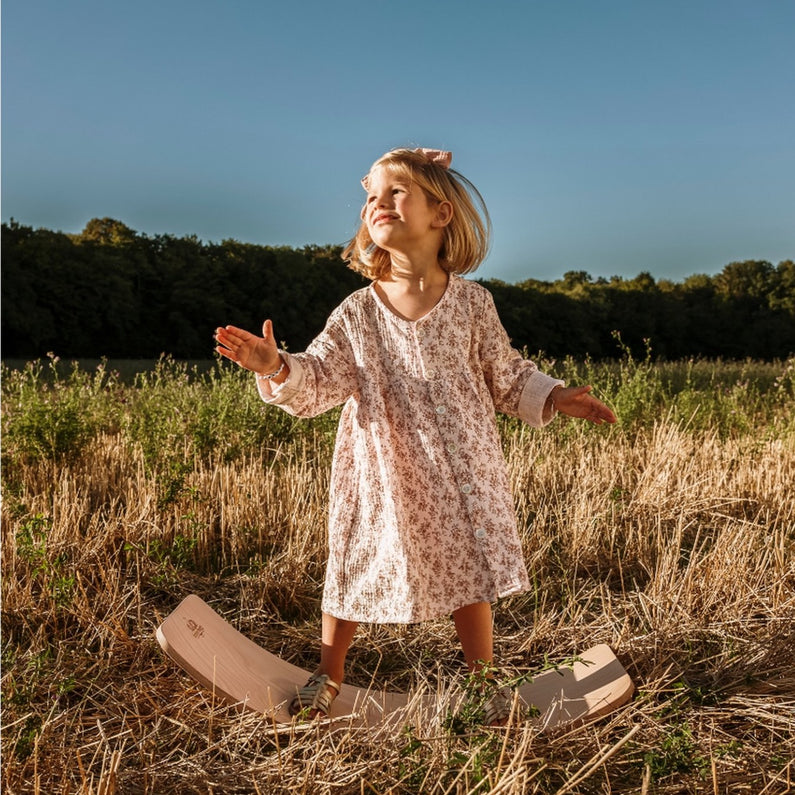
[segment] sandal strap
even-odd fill
[[[513,704],[513,699],[511,690],[507,687],[497,687],[492,693],[486,701],[483,707],[484,712],[483,723],[487,726],[506,719],[510,716]]]
[[[339,693],[341,689],[340,685],[332,680],[327,674],[312,674],[304,686],[299,690],[289,705],[289,711],[291,715],[296,715],[305,710],[317,710],[327,717],[332,703]]]

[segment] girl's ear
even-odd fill
[[[453,206],[451,202],[447,201],[442,201],[438,203],[436,210],[436,217],[432,223],[432,227],[437,228],[441,228],[447,226],[453,218]]]

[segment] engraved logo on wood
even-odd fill
[[[186,619],[186,623],[189,630],[196,639],[201,638],[204,634],[204,627],[199,624],[192,619]]]

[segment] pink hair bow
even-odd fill
[[[452,152],[448,151],[426,148],[418,148],[413,151],[421,154],[430,162],[435,163],[446,169],[450,166],[452,159]]]

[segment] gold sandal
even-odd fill
[[[340,685],[335,682],[326,674],[312,674],[306,684],[296,693],[288,708],[290,715],[295,716],[305,712],[309,713],[308,717],[315,717],[318,713],[327,718],[332,703],[341,690]]]
[[[511,714],[513,705],[513,695],[511,690],[507,687],[495,687],[483,706],[483,725],[493,727],[505,725]]]

